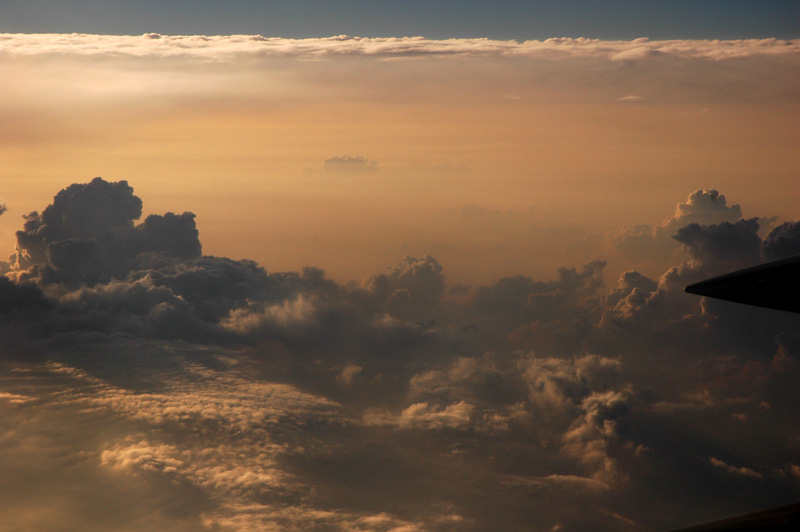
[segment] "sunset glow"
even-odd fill
[[[572,19],[547,2],[488,13],[482,3],[466,2],[450,15],[412,1],[400,12],[352,1],[340,19],[318,2],[267,3],[287,32],[255,34],[247,14],[267,16],[260,2],[232,2],[228,19],[217,8],[155,7],[116,18],[90,3],[71,0],[49,11],[41,1],[0,7],[0,157],[0,264],[0,531],[324,531],[358,532],[555,531],[662,531],[800,500],[800,317],[683,293],[687,284],[800,252],[800,39],[780,21],[798,9],[754,7],[751,33],[744,15],[701,18],[689,1],[681,26],[673,12],[645,25],[657,38],[638,37],[642,16],[610,7],[621,27],[601,20],[595,7],[576,1]],[[430,27],[434,20],[443,28],[435,37],[336,35],[355,25],[366,33]],[[536,14],[555,27],[602,37],[543,35]],[[519,39],[522,16],[530,16],[531,35]],[[320,16],[297,26],[302,6]],[[224,35],[201,35],[216,19]]]

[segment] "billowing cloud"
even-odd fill
[[[41,278],[45,282],[92,283],[123,277],[133,269],[138,269],[136,263],[152,253],[181,258],[200,256],[200,244],[192,213],[148,216],[144,223],[134,227],[134,221],[142,214],[142,203],[125,180],[113,184],[97,178],[86,184],[75,184],[58,193],[51,204],[41,214],[34,212],[27,215],[23,230],[17,232],[17,249],[12,257],[12,266],[21,279]]]
[[[698,227],[724,223],[737,223],[742,217],[741,207],[737,204],[728,205],[725,196],[714,189],[699,189],[689,195],[685,201],[677,204],[674,214],[655,227],[645,224],[634,225],[608,234],[606,238],[614,250],[620,253],[628,260],[634,259],[637,266],[650,270],[653,266],[660,267],[665,262],[677,259],[679,249],[674,239],[681,229],[693,224]],[[676,239],[680,242],[685,243],[681,238],[689,238],[687,234]]]
[[[760,260],[761,240],[757,234],[759,227],[757,219],[738,220],[734,223],[726,222],[705,226],[693,223],[679,229],[674,238],[686,247],[693,258],[706,264],[717,263],[723,263],[727,269],[739,269],[757,264]]]
[[[686,201],[678,204],[674,215],[663,222],[661,227],[668,230],[683,227],[690,224],[708,225],[720,222],[735,222],[741,218],[741,207],[737,204],[728,206],[725,196],[720,194],[717,190],[698,190],[689,195]]]
[[[800,222],[786,222],[774,228],[763,241],[761,250],[761,254],[764,261],[771,261],[786,258],[800,254]]]
[[[444,294],[445,286],[443,268],[434,257],[428,256],[418,259],[407,255],[402,263],[383,272],[369,277],[364,280],[364,284],[386,308],[391,309],[400,316],[419,317],[429,313],[438,303]]]

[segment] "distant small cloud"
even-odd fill
[[[324,161],[324,168],[326,171],[371,172],[377,171],[377,161],[372,161],[360,155],[352,156],[345,155],[329,158]]]
[[[640,96],[636,95],[627,95],[617,99],[616,101],[623,102],[636,103],[646,101],[646,99]]]

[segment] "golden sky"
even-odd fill
[[[578,38],[537,41],[337,37],[297,40],[256,36],[137,36],[0,34],[0,247],[15,260],[0,263],[0,524],[15,530],[231,531],[297,530],[382,531],[669,530],[800,499],[800,314],[689,295],[684,287],[726,272],[800,254],[799,41],[604,41]]]
[[[23,213],[42,209],[63,186],[101,176],[110,181],[127,180],[145,203],[145,212],[194,211],[206,254],[254,259],[273,272],[320,265],[336,280],[360,279],[409,255],[433,254],[445,267],[450,281],[485,282],[514,272],[551,273],[556,267],[602,256],[602,235],[640,222],[657,226],[693,189],[716,188],[743,207],[746,216],[778,216],[787,221],[798,217],[798,43],[781,41],[603,41],[568,39],[519,43],[515,41],[333,38],[300,40],[229,37],[6,35],[0,42],[0,70],[6,82],[0,88],[0,199],[10,210],[0,218],[0,245],[10,254]]]

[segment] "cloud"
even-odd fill
[[[63,380],[60,397],[40,406],[47,411],[79,410],[84,420],[113,420],[114,424],[133,422],[127,435],[86,445],[85,449],[92,458],[88,463],[99,475],[110,474],[113,481],[123,487],[139,481],[146,484],[159,502],[140,501],[139,509],[148,508],[157,519],[166,510],[157,506],[167,504],[170,492],[195,493],[197,498],[191,507],[199,516],[203,529],[226,530],[260,530],[265,527],[306,529],[317,525],[346,530],[425,530],[456,525],[464,519],[452,511],[433,508],[423,517],[406,519],[388,512],[374,512],[360,508],[329,508],[324,498],[316,497],[303,474],[290,468],[291,461],[302,461],[319,452],[337,454],[336,445],[331,439],[313,444],[309,436],[324,429],[332,439],[342,428],[338,405],[319,397],[301,392],[292,386],[261,383],[241,371],[214,371],[185,361],[181,368],[164,378],[160,392],[134,392],[120,388],[69,366],[50,364],[27,376],[41,376],[43,370]],[[136,529],[146,529],[149,523],[139,523]]]
[[[175,36],[149,33],[139,36],[126,36],[71,34],[0,34],[5,55],[22,55],[67,54],[88,56],[141,57],[193,57],[220,60],[243,55],[255,57],[272,56],[322,57],[344,55],[360,55],[394,57],[429,55],[440,56],[519,56],[558,59],[574,57],[603,57],[615,61],[632,61],[657,56],[719,60],[766,56],[792,56],[800,45],[795,41],[785,41],[773,39],[722,41],[682,40],[654,41],[638,39],[630,41],[607,41],[583,38],[554,38],[541,41],[501,41],[486,39],[461,39],[433,40],[419,37],[381,38],[354,37],[343,35],[321,38],[293,39],[266,37],[259,35],[201,36]]]
[[[512,324],[515,320],[530,321],[534,320],[549,321],[557,319],[566,312],[571,312],[579,302],[596,294],[603,284],[602,273],[606,263],[596,259],[583,266],[581,270],[563,267],[557,270],[557,278],[551,281],[543,282],[521,275],[499,279],[490,286],[480,287],[476,289],[472,305],[475,310],[492,315],[504,315],[507,323]]]
[[[631,103],[636,103],[646,101],[646,100],[647,99],[637,95],[633,95],[631,94],[632,95],[627,95],[619,98],[618,97],[616,101]]]
[[[761,255],[764,261],[771,261],[786,258],[800,254],[800,222],[785,222],[772,229],[762,243],[761,251]]]
[[[162,253],[181,258],[192,258],[201,256],[201,247],[199,239],[199,235],[194,222],[195,217],[193,213],[186,212],[180,215],[169,213],[162,215],[149,215],[138,228],[143,234],[147,251]]]
[[[417,403],[410,406],[402,411],[398,419],[398,423],[401,428],[449,429],[461,429],[465,428],[470,424],[470,420],[474,407],[471,405],[462,401],[445,407],[444,409],[438,410],[425,403]]]
[[[335,156],[324,161],[324,168],[326,171],[339,172],[372,172],[377,171],[377,163],[359,155],[353,157],[345,155],[343,156]]]
[[[734,270],[754,265],[760,263],[760,255],[761,241],[757,233],[759,228],[757,219],[740,220],[734,223],[726,222],[705,226],[694,223],[679,229],[674,238],[686,247],[692,257],[706,264],[723,263],[726,269]]]
[[[728,464],[723,461],[713,457],[709,459],[710,464],[715,467],[720,468],[734,475],[742,476],[757,479],[763,479],[763,475],[747,467],[736,467]]]
[[[392,312],[399,316],[419,319],[427,314],[438,304],[444,293],[445,287],[443,268],[434,257],[428,255],[420,259],[407,255],[399,265],[387,269],[381,273],[368,276],[363,283],[376,299]]]
[[[142,203],[125,180],[113,184],[98,177],[86,184],[74,184],[58,193],[51,204],[41,214],[34,212],[27,215],[23,230],[17,232],[17,249],[12,258],[12,266],[20,279],[40,278],[43,282],[92,283],[124,278],[148,254],[160,254],[168,257],[187,258],[199,256],[201,248],[192,213],[148,216],[144,223],[134,227],[134,223],[142,214]]]
[[[73,529],[188,530],[334,529],[359,531],[505,529],[619,529],[619,524],[664,529],[704,520],[709,504],[762,505],[797,495],[794,475],[798,379],[800,367],[796,317],[696,298],[682,291],[688,282],[793,248],[795,223],[780,225],[762,240],[757,219],[742,219],[741,209],[714,190],[696,190],[659,228],[674,228],[684,255],[668,255],[657,278],[630,268],[607,284],[604,259],[558,269],[550,280],[522,273],[450,294],[444,266],[434,256],[408,257],[360,282],[338,283],[313,266],[298,272],[269,272],[254,262],[203,255],[193,213],[153,215],[136,225],[143,206],[128,183],[97,180],[65,188],[44,211],[26,217],[13,269],[0,282],[0,463],[8,473],[0,481],[0,517],[20,529],[49,528],[55,517],[39,513],[43,501]],[[654,232],[631,230],[633,250],[647,249]],[[470,219],[494,219],[502,214],[478,208],[465,210]],[[753,495],[751,481],[764,489]]]
[[[0,392],[0,400],[6,401],[12,404],[23,404],[33,400],[33,398],[28,396],[17,394],[10,393],[6,392]]]
[[[728,206],[726,197],[714,189],[699,189],[688,196],[686,201],[678,204],[674,215],[663,222],[661,226],[666,230],[672,230],[692,224],[709,225],[721,222],[737,222],[742,216],[741,207],[737,204]]]
[[[46,309],[50,306],[50,302],[41,290],[36,285],[29,283],[15,283],[6,277],[0,276],[0,316],[6,315],[14,312],[37,311],[42,311]]]
[[[689,195],[685,201],[677,204],[674,214],[655,227],[645,224],[639,224],[611,232],[605,237],[614,251],[620,253],[626,260],[634,260],[637,267],[650,271],[663,268],[663,264],[672,261],[679,260],[679,247],[673,237],[683,228],[692,224],[704,226],[725,222],[734,223],[742,218],[741,208],[738,204],[728,205],[725,196],[714,189],[698,189]]]
[[[24,230],[17,234],[17,249],[14,266],[18,269],[25,269],[34,265],[48,263],[47,250],[51,243],[63,243],[62,247],[68,251],[96,254],[97,236],[112,235],[114,231],[123,231],[132,229],[133,221],[141,216],[142,201],[131,193],[133,189],[126,182],[112,183],[97,178],[90,183],[85,185],[76,184],[63,190],[56,195],[53,201],[40,215],[36,212],[27,215]],[[58,247],[51,252],[56,256],[60,256]]]
[[[632,61],[641,60],[661,54],[661,50],[648,46],[636,46],[618,52],[612,55],[610,59],[613,61]]]
[[[576,489],[591,491],[605,491],[609,489],[609,486],[597,480],[573,475],[554,475],[556,474],[541,478],[542,481],[555,487],[567,488],[570,492]]]
[[[297,299],[284,301],[283,303],[270,306],[255,314],[245,309],[240,309],[233,311],[230,317],[224,322],[224,326],[240,332],[246,332],[266,325],[273,324],[278,327],[285,327],[295,324],[303,324],[313,318],[316,309],[313,301],[307,299],[300,295]]]

